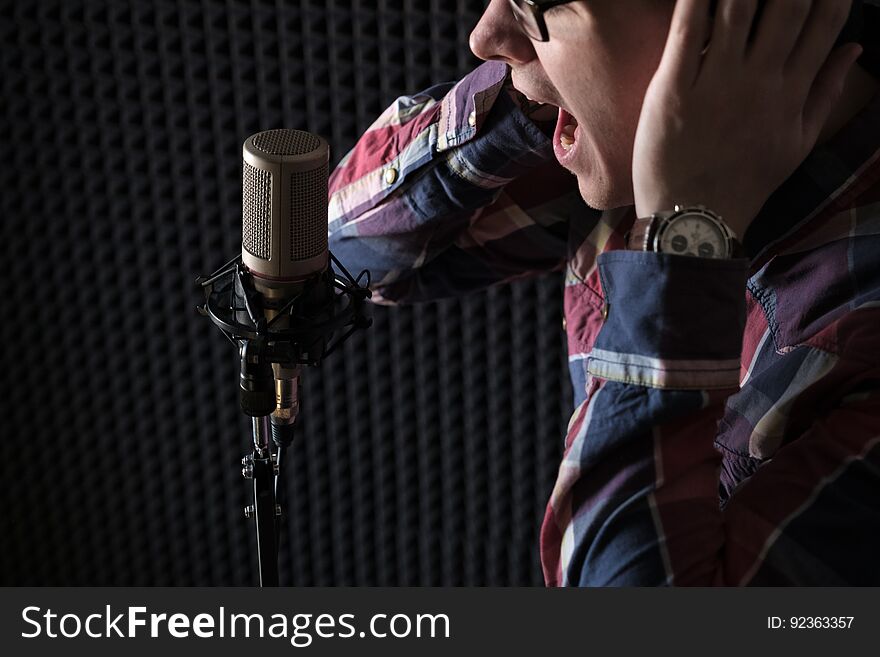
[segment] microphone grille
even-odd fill
[[[256,148],[270,155],[290,156],[307,154],[317,149],[322,141],[315,135],[305,131],[286,129],[276,129],[261,132],[253,137],[253,143]]]
[[[308,132],[289,129],[274,129],[255,134],[247,138],[242,147],[243,168],[242,243],[242,261],[251,273],[264,279],[281,282],[299,280],[325,271],[328,263],[328,212],[329,146],[323,138]]]
[[[305,260],[315,257],[328,250],[327,212],[328,208],[328,163],[309,171],[291,173],[290,234],[290,253],[292,261]]]
[[[271,173],[252,166],[243,161],[243,221],[242,244],[247,251],[256,257],[268,260],[271,254]]]

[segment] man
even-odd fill
[[[539,272],[565,269],[565,312],[576,407],[568,427],[565,453],[542,527],[542,561],[547,585],[880,585],[880,231],[880,105],[875,78],[856,63],[862,48],[852,43],[834,46],[849,13],[851,0],[719,0],[715,13],[707,0],[639,0],[542,2],[492,0],[471,37],[471,49],[487,62],[460,82],[399,99],[373,124],[331,178],[330,247],[355,267],[372,269],[378,302],[410,302],[457,294]],[[554,127],[546,123],[547,106],[560,108]]]

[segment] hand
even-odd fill
[[[669,35],[659,68],[647,90],[634,143],[633,178],[636,212],[641,217],[672,208],[675,204],[702,204],[720,214],[740,239],[767,199],[807,157],[841,94],[846,76],[862,51],[861,46],[849,43],[830,52],[848,16],[852,0],[768,0],[751,41],[748,36],[756,13],[757,0],[720,0],[714,24],[711,28],[707,0],[677,0]],[[711,41],[704,53],[711,30]]]

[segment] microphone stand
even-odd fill
[[[355,279],[330,252],[326,271],[308,281],[293,298],[276,302],[266,299],[255,289],[253,278],[238,256],[207,277],[199,277],[195,283],[204,290],[206,302],[196,310],[210,319],[240,351],[240,404],[243,412],[252,418],[252,451],[241,459],[242,475],[253,482],[253,503],[245,508],[245,518],[254,519],[260,586],[279,586],[279,545],[282,509],[278,501],[283,451],[291,444],[299,407],[299,378],[301,365],[317,366],[356,330],[368,328],[373,322],[367,314],[365,300],[370,298],[370,274],[366,269]],[[345,333],[333,340],[334,334],[344,329]],[[341,271],[338,275],[330,263]]]
[[[254,504],[245,508],[245,516],[254,518],[255,524],[260,583],[262,587],[279,585],[278,562],[278,552],[281,506],[276,501],[276,489],[279,467],[277,460],[278,451],[272,453],[269,440],[270,424],[268,416],[252,418],[254,451],[242,459],[243,468],[242,472],[245,477],[253,480]]]

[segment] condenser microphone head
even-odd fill
[[[258,133],[247,138],[243,146],[243,206],[242,261],[261,285],[273,288],[284,287],[304,280],[326,269],[328,262],[328,183],[329,147],[324,139],[308,132],[289,129],[278,129]]]

